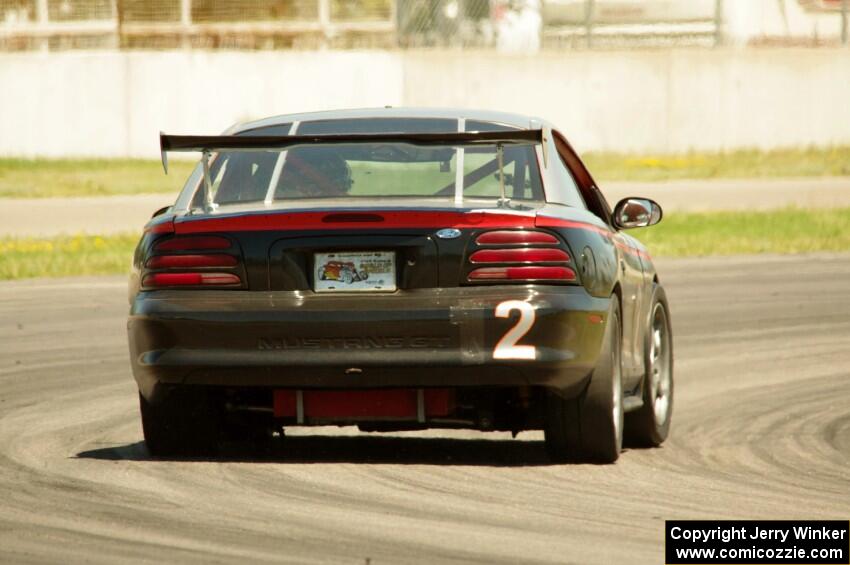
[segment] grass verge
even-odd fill
[[[850,208],[830,210],[808,210],[792,208],[774,211],[756,212],[670,213],[657,226],[635,230],[629,232],[646,245],[653,256],[681,257],[692,256],[760,254],[767,253],[787,254],[820,251],[850,251]]]
[[[169,174],[165,176],[160,162],[152,160],[123,159],[0,159],[0,197],[25,198],[128,195],[144,193],[167,193],[176,194],[182,187],[194,166],[194,162],[173,160],[169,164]]]
[[[588,153],[582,156],[597,180],[659,181],[681,179],[801,177],[850,175],[850,147],[833,147],[764,151],[746,150],[723,153],[691,153],[678,155],[668,154],[641,156],[613,153]],[[149,193],[177,193],[195,164],[191,161],[173,160],[169,163],[170,174],[164,175],[159,161],[127,159],[0,159],[0,197],[34,198],[60,196],[89,196]]]
[[[773,253],[784,254],[823,251],[850,251],[850,208],[834,210],[807,210],[789,209],[767,212],[672,213],[657,226],[629,232],[648,245],[652,255],[658,257],[676,257]],[[138,240],[139,234],[122,234],[110,236],[71,236],[51,238],[0,238],[0,279],[112,274],[123,274],[128,272],[133,251]]]
[[[769,151],[743,150],[721,153],[699,152],[676,155],[665,154],[641,156],[612,153],[587,153],[582,156],[588,168],[599,181],[660,181],[680,179],[747,178],[814,177],[850,175],[850,147],[813,148],[787,149]]]
[[[123,234],[106,236],[73,236],[46,238],[0,238],[0,279],[15,279],[41,277],[55,277],[85,275],[123,274],[129,272],[132,256],[140,234]]]

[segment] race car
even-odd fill
[[[173,205],[157,212],[147,225],[135,251],[130,282],[129,346],[147,449],[155,456],[213,455],[228,442],[282,435],[291,426],[352,425],[373,432],[446,428],[513,432],[542,429],[551,460],[615,462],[623,445],[658,446],[668,437],[673,403],[673,347],[668,299],[647,249],[623,230],[656,224],[663,215],[658,203],[645,198],[626,198],[611,209],[591,175],[564,136],[544,119],[486,111],[385,108],[284,115],[233,126],[221,135],[159,135],[164,168],[170,151],[200,152],[201,158]],[[352,271],[349,285],[331,280],[345,269]]]

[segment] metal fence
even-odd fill
[[[511,0],[399,0],[398,21],[399,45],[406,47],[437,46],[500,46],[512,51],[514,47],[578,47],[613,46],[638,42],[659,45],[666,43],[684,44],[714,44],[721,28],[720,10],[723,5],[716,0],[658,1],[550,0],[542,3]]]
[[[609,3],[597,0],[590,0],[585,2],[551,2],[543,5],[543,13],[548,25],[544,29],[544,38],[549,45],[582,46],[591,47],[598,46],[636,44],[659,45],[717,45],[722,42],[723,0],[690,0],[686,2],[631,2]]]
[[[0,50],[91,48],[173,48],[178,47],[268,49],[280,48],[349,47],[389,47],[395,44],[395,3],[389,0],[49,0],[0,0]]]
[[[439,47],[486,47],[494,44],[495,36],[496,3],[491,0],[399,0],[397,4],[397,17],[398,43],[402,48]]]
[[[83,48],[223,48],[227,49],[332,48],[422,48],[439,47],[496,48],[515,51],[535,51],[540,48],[598,48],[640,45],[655,46],[719,45],[729,40],[727,15],[733,2],[736,8],[762,0],[677,0],[179,0],[0,0],[0,50],[49,50]],[[793,9],[812,18],[827,18],[810,24],[814,32],[791,35],[785,7],[781,9],[788,33],[766,30],[757,35],[757,40],[793,44],[848,43],[848,0],[780,0],[771,6],[794,1]],[[841,32],[823,35],[824,24]]]

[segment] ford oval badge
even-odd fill
[[[461,235],[461,231],[457,229],[453,228],[444,228],[435,233],[437,237],[443,239],[453,239],[457,238]]]

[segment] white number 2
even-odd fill
[[[519,310],[520,317],[517,323],[497,343],[493,353],[493,359],[528,359],[532,360],[536,358],[536,346],[524,345],[515,345],[531,329],[535,320],[535,311],[533,306],[527,302],[516,300],[510,300],[498,304],[494,314],[498,318],[509,318],[511,310]]]

